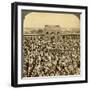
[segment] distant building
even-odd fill
[[[44,30],[45,33],[48,34],[53,34],[51,33],[56,34],[60,32],[61,32],[61,27],[58,25],[45,25]]]

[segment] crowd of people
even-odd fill
[[[32,77],[49,76],[59,76],[64,75],[62,76],[67,75],[79,75],[80,73],[80,38],[72,38],[71,35],[69,39],[67,34],[67,36],[63,35],[59,35],[59,37],[56,35],[27,35],[29,36],[25,35],[24,34],[23,43],[23,58],[24,56],[23,65],[23,71],[22,73],[23,77]]]

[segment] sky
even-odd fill
[[[60,27],[67,28],[80,28],[80,21],[78,17],[73,14],[71,14],[65,13],[67,14],[63,13],[45,13],[37,12],[34,12],[30,13],[25,16],[24,23],[24,28],[28,28],[26,27],[30,28],[35,27],[40,27],[41,28],[45,26],[43,25],[59,25]]]

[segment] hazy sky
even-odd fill
[[[24,25],[24,27],[44,27],[44,25],[59,25],[64,28],[80,28],[80,21],[77,16],[76,16],[73,14],[67,14],[61,13],[63,14],[57,13],[43,13],[37,12],[33,12],[28,14],[25,16]]]

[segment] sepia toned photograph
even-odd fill
[[[23,26],[23,63],[22,77],[36,77],[55,76],[59,76],[76,75],[80,75],[80,14],[64,13],[54,13],[38,12],[34,12],[28,11],[27,10],[28,14],[25,15],[23,19],[24,19]],[[26,13],[26,11],[23,11],[22,10],[22,14]]]
[[[14,87],[33,86],[50,85],[63,84],[86,83],[88,82],[87,71],[87,7],[85,6],[60,5],[52,4],[27,3],[15,2],[16,3],[12,3],[11,8],[12,6],[12,23],[11,21],[12,27],[12,34],[11,43],[12,43],[11,47],[12,51],[11,64],[11,85]]]

